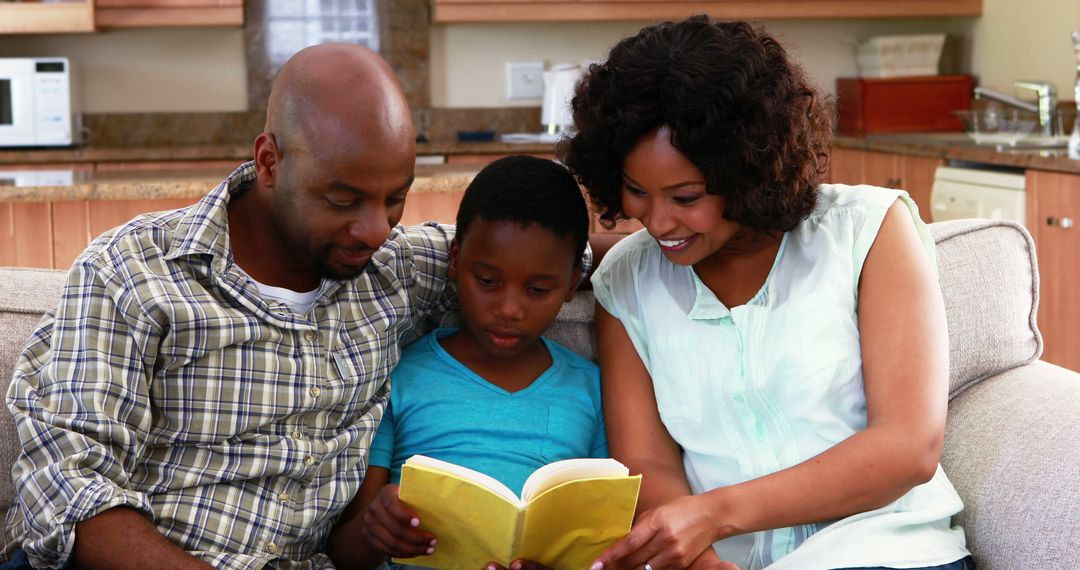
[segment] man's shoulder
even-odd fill
[[[141,214],[121,225],[111,229],[96,237],[78,257],[75,262],[105,268],[121,265],[142,264],[167,256],[177,227],[187,208]]]

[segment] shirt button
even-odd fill
[[[267,544],[265,548],[267,552],[273,554],[277,552],[278,548],[276,544],[272,542],[271,542]]]
[[[304,459],[304,464],[309,466],[313,464],[315,461],[314,457],[310,456],[309,456]]]
[[[320,387],[315,386],[310,388],[309,392],[311,396],[316,398],[320,395],[321,391]]]
[[[305,339],[310,342],[314,342],[315,341],[317,337],[317,333],[313,331],[309,331],[305,333]]]
[[[291,435],[293,438],[298,440],[303,439],[303,433],[298,430],[294,431],[293,431]]]
[[[288,502],[290,498],[289,494],[284,492],[278,494],[278,500],[284,503],[284,502]]]

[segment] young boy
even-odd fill
[[[406,348],[393,374],[390,402],[372,446],[368,470],[359,492],[357,508],[343,517],[363,516],[365,538],[350,545],[364,566],[375,567],[387,556],[408,557],[434,552],[438,541],[397,497],[401,466],[412,455],[421,454],[459,464],[490,475],[519,493],[527,476],[541,466],[561,459],[608,456],[601,406],[598,366],[540,335],[553,323],[564,302],[570,301],[581,274],[580,262],[588,237],[588,213],[581,191],[566,169],[553,161],[525,156],[513,156],[494,161],[478,174],[465,192],[457,217],[457,233],[450,252],[450,277],[455,281],[460,302],[461,329],[437,329]]]

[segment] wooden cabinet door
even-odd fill
[[[243,26],[243,0],[94,0],[96,5],[95,20],[98,27],[105,28],[174,27],[207,26],[238,27]]]
[[[907,191],[917,206],[921,217],[927,223],[932,223],[930,202],[935,173],[938,167],[943,165],[944,161],[938,158],[911,156],[906,155],[899,157],[900,183],[899,187]]]
[[[884,187],[906,190],[918,207],[920,215],[927,223],[931,222],[930,215],[930,196],[936,169],[944,163],[943,159],[844,149],[834,149],[830,163],[830,181],[834,183],[849,184],[867,184]]]
[[[0,202],[0,266],[7,266],[53,268],[51,204],[47,202]]]
[[[94,7],[93,0],[77,0],[65,2],[0,2],[0,34],[90,32],[95,30]]]
[[[1043,360],[1080,372],[1080,280],[1080,227],[1073,226],[1080,221],[1080,175],[1036,171],[1028,170],[1026,180],[1028,227],[1036,241],[1040,278],[1040,302],[1038,310],[1038,325],[1044,340]]]
[[[603,20],[642,21],[678,20],[694,14],[706,13],[718,20],[752,20],[790,18],[855,18],[977,16],[982,14],[982,0],[687,0],[671,1],[657,0],[433,0],[433,21],[437,23],[499,21],[599,21]]]
[[[830,165],[829,182],[839,184],[848,184],[852,185],[861,183],[863,179],[863,174],[862,169],[864,152],[862,151],[843,149],[833,149],[830,159]]]

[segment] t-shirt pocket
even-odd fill
[[[654,336],[650,350],[649,369],[660,416],[665,423],[698,422],[702,416],[702,396],[699,391],[706,379],[701,378],[700,349],[699,336],[687,334],[663,334]]]

